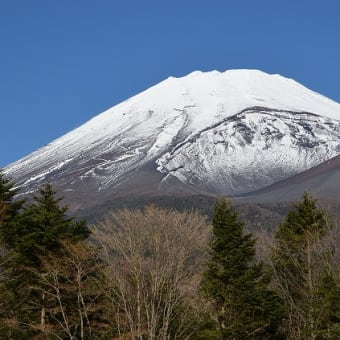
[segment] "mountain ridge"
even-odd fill
[[[269,75],[259,70],[231,70],[224,72],[194,72],[182,78],[169,78],[94,117],[84,124],[29,155],[5,167],[5,172],[10,175],[25,194],[33,192],[44,182],[49,181],[56,186],[69,201],[74,201],[80,195],[92,195],[97,201],[106,200],[121,195],[126,191],[130,193],[147,192],[170,192],[176,195],[176,191],[212,195],[235,195],[257,190],[318,165],[340,154],[340,105],[292,80],[278,75]],[[84,206],[91,206],[91,198]]]

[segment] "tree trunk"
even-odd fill
[[[45,299],[46,299],[45,292],[43,292],[42,295],[42,300],[41,315],[41,319],[40,323],[41,327],[41,330],[44,331],[46,320],[46,316]]]
[[[310,239],[311,235],[307,235],[307,274],[308,296],[308,314],[307,319],[309,331],[310,338],[311,340],[315,340],[316,339],[315,330],[315,323],[314,316],[313,301],[314,291],[312,273],[312,266],[311,241]]]

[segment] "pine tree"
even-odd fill
[[[39,265],[39,257],[44,255],[47,251],[52,252],[57,252],[60,247],[59,240],[66,239],[75,241],[87,239],[90,233],[85,221],[76,221],[74,217],[69,217],[67,214],[68,207],[59,205],[63,198],[56,198],[56,193],[48,182],[39,192],[39,195],[33,196],[33,202],[26,207],[21,215],[20,224],[13,233],[11,241],[11,245],[23,259],[33,265]]]
[[[202,291],[212,302],[219,322],[221,338],[226,339],[264,339],[269,338],[274,339],[281,317],[282,310],[278,296],[268,288],[270,276],[265,273],[263,265],[255,262],[255,240],[251,234],[244,234],[242,223],[238,221],[236,211],[223,199],[216,204],[213,220],[213,233],[210,245],[210,258],[201,283]]]
[[[317,322],[316,327],[316,331],[317,339],[340,339],[340,286],[335,274],[328,270],[325,270],[322,275],[316,291],[316,296],[314,300],[314,306],[315,313],[318,317],[316,318]]]
[[[331,226],[324,210],[317,206],[317,201],[305,192],[302,200],[294,204],[292,209],[289,212],[286,219],[280,226],[275,238],[276,243],[273,254],[274,271],[278,287],[281,295],[285,302],[286,309],[288,313],[286,329],[290,337],[301,339],[316,339],[317,337],[321,306],[323,304],[321,300],[322,294],[318,293],[319,289],[326,283],[321,280],[325,271],[324,264],[320,263],[320,259],[326,251],[323,247],[317,246],[329,230]]]
[[[14,226],[17,222],[17,219],[25,201],[23,200],[15,200],[15,197],[18,191],[18,190],[14,188],[14,184],[8,177],[7,179],[0,169],[0,202],[2,214],[2,217],[0,221],[0,240],[4,248],[10,242],[12,235],[12,230],[16,227]]]
[[[15,325],[15,317],[13,311],[13,291],[8,288],[8,281],[10,274],[10,267],[9,263],[13,260],[13,255],[10,244],[13,230],[15,230],[19,222],[21,211],[25,200],[14,200],[18,190],[14,188],[14,184],[0,169],[0,338],[12,338],[12,336],[24,339],[25,337],[23,333]]]
[[[13,313],[11,317],[16,323],[14,330],[20,323],[21,327],[20,339],[26,336],[31,337],[37,332],[32,329],[32,325],[43,324],[46,304],[45,295],[41,293],[41,285],[40,276],[43,270],[42,259],[51,254],[57,256],[63,252],[62,241],[78,242],[85,239],[91,234],[84,221],[77,221],[72,217],[67,216],[67,207],[60,207],[60,199],[55,197],[56,193],[50,184],[46,184],[40,191],[39,195],[33,196],[31,203],[24,207],[14,223],[6,224],[2,231],[8,252],[4,267],[7,275],[5,285],[8,298],[8,304]]]
[[[13,202],[14,197],[17,193],[18,190],[14,189],[14,185],[12,181],[8,178],[6,178],[2,170],[0,170],[0,200],[1,200],[8,203],[11,202]]]

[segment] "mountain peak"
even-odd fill
[[[286,110],[310,112],[330,118],[340,120],[340,104],[333,101],[315,92],[308,89],[294,80],[278,74],[269,74],[259,70],[253,69],[232,69],[224,72],[220,72],[215,70],[207,72],[197,71],[192,72],[182,77],[171,77],[130,99],[134,103],[145,108],[153,105],[158,108],[183,106],[196,104],[201,107],[208,107],[209,111],[213,110],[217,107],[224,106],[228,115],[233,115],[244,108],[254,106],[263,106]]]
[[[55,184],[68,195],[73,191],[84,190],[84,192],[110,195],[140,190],[148,191],[173,190],[181,185],[181,190],[226,194],[237,194],[258,189],[322,163],[340,153],[340,105],[292,80],[276,74],[271,75],[261,71],[240,69],[222,72],[216,71],[206,72],[196,71],[179,78],[171,77],[98,115],[83,125],[24,158],[8,166],[6,170],[25,192],[34,191],[42,182],[49,181]]]

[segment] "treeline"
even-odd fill
[[[340,232],[313,198],[306,194],[292,206],[284,222],[279,225],[274,235],[264,229],[255,235],[245,232],[244,225],[230,203],[222,199],[216,204],[212,222],[196,212],[170,210],[151,206],[141,209],[112,211],[92,227],[70,216],[50,184],[46,184],[37,195],[27,202],[16,198],[17,193],[12,182],[0,172],[0,234],[1,246],[0,269],[0,339],[232,339],[340,339]]]

